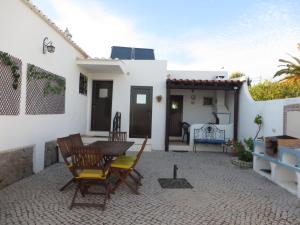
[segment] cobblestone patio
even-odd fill
[[[74,208],[71,212],[68,208],[74,191],[74,185],[63,192],[57,190],[71,177],[64,164],[56,164],[33,176],[24,179],[0,191],[0,224],[64,224],[68,225],[73,224],[143,224],[147,225],[158,224],[217,224],[300,224],[300,202],[297,198],[266,179],[256,174],[251,170],[243,170],[231,165],[229,156],[221,153],[180,153],[146,152],[143,157],[138,167],[144,176],[143,185],[140,190],[141,195],[134,195],[124,186],[116,193],[108,203],[105,211],[93,208]],[[194,189],[177,190],[161,189],[156,178],[171,177],[174,162],[179,166],[178,177],[185,177],[193,185]]]

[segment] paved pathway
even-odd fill
[[[231,165],[229,156],[219,153],[183,153],[145,152],[138,168],[144,175],[143,185],[140,190],[141,195],[133,195],[126,187],[122,187],[112,198],[108,203],[105,211],[93,208],[74,208],[71,212],[68,208],[74,190],[74,186],[63,192],[57,191],[70,177],[69,173],[63,164],[56,164],[35,175],[20,181],[0,191],[0,224],[36,224],[40,225],[47,224],[58,224],[62,225],[81,224],[93,225],[100,224],[143,224],[147,225],[158,224],[210,224],[214,225],[223,224],[254,224],[300,224],[300,200],[276,185],[250,170],[243,170]],[[193,185],[194,189],[179,190],[161,189],[157,181],[158,177],[171,177],[174,162],[179,166],[178,177],[185,177]]]

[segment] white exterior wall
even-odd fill
[[[207,106],[203,105],[203,98],[206,97],[212,97],[215,103],[215,91],[194,90],[194,92],[191,91],[193,90],[186,90],[172,89],[171,91],[171,95],[182,95],[183,97],[183,121],[192,124],[215,122],[215,118],[213,115],[214,107],[213,105],[209,106]],[[195,95],[196,97],[194,101],[193,100],[194,104],[192,104],[191,95]]]
[[[153,86],[152,125],[152,129],[151,140],[147,143],[152,145],[152,150],[164,150],[165,126],[166,104],[166,74],[167,63],[166,61],[150,60],[122,60],[129,75],[119,74],[89,74],[88,93],[88,102],[87,130],[89,134],[101,134],[101,132],[91,132],[90,130],[92,94],[92,80],[113,80],[113,90],[112,113],[112,121],[116,112],[118,111],[122,113],[121,122],[121,130],[126,131],[129,135],[130,95],[131,86]],[[159,95],[163,96],[161,102],[157,102],[156,97]],[[137,143],[141,143],[143,139],[132,139]]]
[[[226,91],[225,94],[226,98],[225,96],[225,105],[230,113],[230,123],[233,123],[234,119],[234,92],[232,91]]]
[[[130,100],[130,90],[131,86],[153,86],[152,127],[151,141],[147,142],[151,145],[151,150],[164,150],[166,102],[166,83],[167,75],[171,73],[172,74],[171,78],[175,78],[179,79],[181,73],[184,75],[184,79],[214,79],[218,75],[223,74],[227,77],[227,72],[211,71],[167,71],[167,62],[158,60],[122,60],[125,70],[129,75],[120,74],[88,73],[89,77],[88,100],[87,133],[96,135],[107,134],[104,132],[98,132],[90,131],[91,118],[92,88],[92,80],[109,80],[113,81],[112,121],[115,114],[118,111],[122,113],[121,130],[129,133]],[[208,96],[215,97],[215,92],[209,91],[195,91],[196,96],[196,102],[193,106],[190,102],[191,90],[172,90],[172,94],[179,93],[184,93],[184,105],[183,120],[192,123],[199,123],[199,105],[202,105],[203,97]],[[205,123],[214,119],[211,106],[205,106],[201,112],[200,122]],[[159,94],[163,97],[161,102],[157,102],[156,98]],[[131,139],[138,144],[142,142],[142,139]]]
[[[224,71],[196,71],[172,70],[168,70],[167,72],[170,77],[170,79],[194,79],[211,80],[215,80],[217,75],[221,75],[225,77],[223,78],[226,79],[228,78],[228,72]]]
[[[0,25],[1,29],[0,42],[0,50],[8,53],[22,60],[22,73],[21,106],[20,115],[16,116],[0,116],[0,151],[35,144],[34,155],[34,172],[42,170],[44,166],[44,147],[46,141],[53,140],[59,137],[77,132],[85,132],[86,128],[86,119],[87,97],[78,94],[79,78],[79,70],[75,63],[75,57],[82,57],[82,55],[32,11],[19,0],[10,0],[1,4],[0,11]],[[27,64],[28,62],[66,78],[66,87],[65,114],[51,115],[25,115],[26,91],[26,76]],[[54,54],[42,54],[42,45],[44,37],[49,37],[56,48]]]
[[[292,104],[300,104],[300,98],[281,99],[277,100],[263,101],[254,101],[249,93],[248,88],[246,84],[244,84],[241,90],[240,96],[239,119],[239,123],[238,134],[240,140],[250,137],[254,137],[257,131],[257,125],[253,122],[257,114],[262,115],[263,122],[263,126],[259,136],[263,136],[265,137],[272,136],[283,135],[283,122],[284,106]]]

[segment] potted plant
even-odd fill
[[[261,130],[263,121],[262,118],[263,117],[259,114],[257,115],[256,116],[254,120],[254,123],[257,124],[258,128],[258,130],[254,138],[255,141],[258,135]]]
[[[253,166],[253,157],[252,153],[254,148],[254,142],[252,138],[249,138],[244,140],[245,146],[242,142],[238,142],[235,144],[235,148],[237,152],[237,157],[233,157],[231,161],[232,161],[232,165],[233,164],[240,167],[241,168],[252,168]]]

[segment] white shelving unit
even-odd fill
[[[253,168],[256,172],[277,184],[291,193],[295,195],[300,199],[300,149],[296,149],[281,147],[279,149],[279,158],[274,158],[266,154],[266,149],[264,141],[256,141],[253,156],[254,156],[253,161]]]

